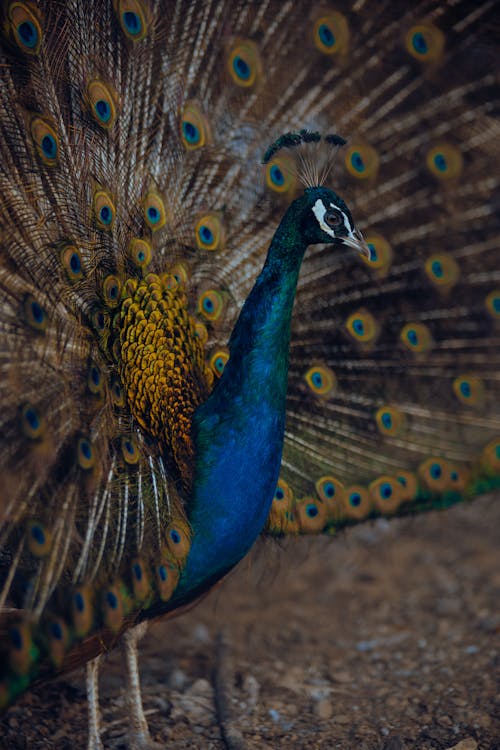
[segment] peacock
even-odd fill
[[[369,519],[418,513],[469,500],[500,486],[500,277],[498,257],[498,133],[494,0],[370,4],[363,0],[318,3],[241,0],[4,0],[1,11],[0,166],[1,411],[0,602],[0,705],[5,708],[34,683],[88,662],[89,748],[101,748],[97,691],[99,656],[121,640],[127,656],[131,706],[130,747],[150,746],[137,673],[137,642],[152,619],[181,612],[205,595],[243,558],[259,536],[330,535]]]

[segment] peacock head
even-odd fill
[[[285,133],[271,144],[264,155],[263,163],[268,164],[281,149],[300,149],[299,167],[295,171],[295,177],[306,186],[304,194],[293,202],[287,212],[285,223],[291,222],[300,235],[301,244],[305,246],[316,244],[342,244],[353,248],[367,257],[371,259],[371,252],[360,231],[356,229],[351,213],[343,200],[335,193],[323,185],[334,163],[331,157],[332,148],[335,152],[347,142],[341,136],[334,134],[323,136],[317,132],[303,129],[297,132]],[[313,151],[326,146],[327,162],[323,166]]]
[[[326,187],[318,186],[305,188],[304,195],[295,201],[295,208],[301,217],[301,233],[307,245],[328,243],[333,244],[344,244],[356,250],[369,258],[370,250],[361,233],[355,226],[351,213],[344,201],[334,192]]]

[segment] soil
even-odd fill
[[[485,497],[468,506],[410,519],[378,522],[349,531],[338,538],[291,539],[285,544],[259,543],[238,570],[191,612],[175,620],[153,625],[141,645],[141,675],[144,703],[153,739],[169,750],[225,750],[214,704],[214,668],[220,677],[230,669],[226,682],[235,733],[245,740],[247,749],[436,750],[500,750],[500,498]],[[84,670],[28,692],[0,721],[0,750],[82,750],[87,747]],[[128,720],[120,649],[106,657],[101,673],[101,704],[104,726],[104,748],[125,748]],[[215,644],[222,631],[231,661],[217,664]]]

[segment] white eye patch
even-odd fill
[[[312,208],[314,214],[322,230],[333,238],[336,237],[334,230],[325,223],[324,216],[327,208],[319,197]],[[348,217],[339,207],[330,202],[330,206],[341,213],[343,218],[345,227],[348,231],[349,237],[355,237],[353,232],[354,228],[351,224]]]

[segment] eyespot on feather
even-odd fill
[[[155,566],[156,580],[156,584],[159,596],[162,601],[168,601],[171,597],[177,585],[179,578],[179,569],[169,560],[165,559]]]
[[[93,624],[94,617],[93,594],[92,589],[87,585],[75,588],[71,598],[71,607],[73,627],[77,637],[83,637],[89,632]]]
[[[410,55],[421,62],[430,63],[438,62],[441,58],[444,50],[445,38],[443,33],[435,26],[423,23],[412,26],[408,31],[406,35],[405,42],[406,48]]]
[[[113,227],[116,215],[116,211],[114,203],[109,193],[103,190],[98,190],[94,193],[93,202],[93,208],[96,221],[98,228],[109,232]]]
[[[451,473],[449,463],[443,459],[436,457],[430,457],[423,462],[418,468],[418,475],[428,489],[434,492],[442,492],[450,488],[451,482]]]
[[[124,609],[124,604],[119,584],[115,584],[104,589],[102,593],[101,600],[102,613],[104,625],[109,628],[114,632],[118,631],[123,623]]]
[[[379,276],[384,276],[389,270],[392,260],[393,254],[391,246],[385,238],[378,234],[372,233],[365,238],[370,251],[370,258],[363,254],[359,254],[359,258],[369,267],[378,273]]]
[[[375,506],[382,514],[390,514],[395,512],[398,508],[402,501],[403,492],[400,483],[393,476],[383,475],[371,482],[369,488],[372,499]]]
[[[82,258],[80,250],[75,245],[68,243],[63,243],[60,247],[60,257],[61,263],[66,273],[67,277],[70,282],[76,282],[81,281],[84,277]]]
[[[466,490],[470,480],[470,471],[467,467],[463,466],[459,466],[455,464],[450,464],[450,482],[451,488],[459,492],[462,492]]]
[[[76,450],[77,454],[76,456],[77,462],[81,469],[88,470],[92,469],[95,464],[95,454],[91,443],[89,439],[85,437],[80,437],[77,442]]]
[[[87,377],[87,387],[91,393],[95,396],[101,396],[104,390],[104,380],[102,376],[102,373],[98,366],[93,362],[91,362],[88,370]]]
[[[290,505],[293,499],[293,492],[291,488],[287,482],[281,478],[278,481],[273,500],[273,504],[275,501],[280,504]]]
[[[40,17],[37,8],[30,3],[24,2],[11,2],[8,7],[7,14],[7,19],[10,35],[19,49],[26,54],[35,56],[39,54],[43,36]]]
[[[376,320],[372,314],[366,310],[361,308],[350,315],[347,320],[345,325],[348,333],[354,340],[362,344],[368,344],[374,341],[378,334],[378,329]]]
[[[442,181],[457,179],[461,175],[463,168],[463,159],[462,155],[458,149],[450,144],[444,143],[436,145],[429,150],[426,155],[426,163],[427,167],[433,176]]]
[[[120,25],[126,37],[134,42],[141,41],[147,35],[149,26],[148,9],[145,3],[140,0],[114,0],[115,7]]]
[[[208,144],[212,141],[210,128],[207,119],[202,112],[199,106],[194,102],[188,102],[184,107],[181,119],[181,138],[184,145],[187,150],[194,150]]]
[[[101,339],[105,339],[109,332],[109,328],[110,322],[108,313],[100,308],[95,308],[91,313],[91,320],[92,326],[95,331],[101,338]]]
[[[18,623],[9,628],[8,635],[10,646],[8,659],[11,670],[17,675],[21,676],[26,675],[29,671],[31,666],[36,659],[38,654],[38,649],[34,643],[29,625],[26,623]]]
[[[416,498],[418,490],[418,480],[415,473],[405,470],[399,470],[396,474],[396,478],[401,488],[401,502],[405,502]]]
[[[138,268],[144,270],[148,267],[152,259],[152,247],[146,240],[138,238],[133,238],[130,242],[128,252],[128,256],[132,263]]]
[[[120,279],[114,275],[109,275],[103,280],[102,287],[102,291],[104,303],[110,308],[114,308],[119,304],[122,287]]]
[[[332,396],[335,394],[337,386],[337,380],[333,371],[329,368],[319,364],[312,367],[305,373],[304,378],[311,391],[317,396],[325,398]]]
[[[479,378],[471,375],[462,375],[454,379],[453,384],[453,390],[458,400],[463,404],[467,406],[473,407],[481,405],[484,403],[485,390],[483,381]]]
[[[171,266],[170,273],[174,278],[180,288],[185,289],[188,285],[189,280],[190,276],[188,269],[184,263],[179,262]]]
[[[34,520],[28,523],[26,536],[29,550],[35,557],[42,558],[47,556],[50,552],[52,548],[52,534],[43,524]]]
[[[425,353],[431,349],[433,345],[433,340],[429,329],[425,324],[419,323],[407,323],[400,332],[400,339],[405,348],[417,354]]]
[[[122,408],[125,404],[125,395],[121,383],[117,377],[112,379],[111,388],[111,396],[114,407]]]
[[[33,329],[38,332],[42,333],[46,330],[48,323],[48,318],[45,310],[42,306],[31,294],[27,294],[24,299],[24,304],[23,302],[25,322]]]
[[[104,388],[104,380],[100,369],[95,363],[91,363],[88,370],[87,379],[87,387],[90,392],[94,395],[102,395]]]
[[[122,436],[120,441],[121,447],[122,456],[125,463],[131,466],[137,465],[140,459],[140,455],[136,440],[133,435],[126,435]]]
[[[198,312],[210,322],[215,322],[220,319],[224,308],[224,301],[221,293],[215,290],[207,290],[201,294],[198,300]]]
[[[355,520],[360,520],[369,516],[372,510],[372,502],[370,494],[367,488],[359,485],[353,485],[345,488],[344,501],[344,509],[346,517]]]
[[[65,622],[60,618],[51,618],[46,626],[46,634],[50,659],[55,667],[61,667],[67,650],[69,645],[70,638],[68,628]]]
[[[143,603],[150,598],[152,593],[151,582],[151,578],[149,570],[144,561],[139,558],[132,559],[131,568],[131,575],[133,594],[134,599],[139,603]]]
[[[225,244],[225,230],[220,215],[215,212],[211,212],[200,217],[196,223],[195,228],[195,242],[199,250],[208,250],[213,251],[223,249]]]
[[[237,40],[229,52],[227,58],[227,68],[232,81],[237,85],[244,88],[251,88],[262,78],[262,64],[257,46],[252,40]]]
[[[21,422],[23,434],[29,439],[34,441],[42,439],[45,434],[45,422],[38,409],[29,403],[23,406],[21,410]]]
[[[388,405],[384,405],[378,409],[375,415],[376,424],[380,433],[389,437],[394,437],[402,434],[406,427],[406,417],[400,410],[395,407]]]
[[[346,167],[349,173],[356,178],[363,180],[372,178],[377,175],[379,164],[379,157],[375,149],[370,144],[364,144],[352,145],[348,147],[344,157]]]
[[[30,117],[30,131],[37,155],[45,165],[52,167],[56,165],[59,153],[59,140],[56,132],[51,124],[47,120],[37,115]]]
[[[344,15],[337,11],[332,11],[327,14],[319,16],[314,22],[313,31],[313,42],[317,49],[324,54],[329,55],[344,54],[348,51],[349,45],[349,29],[347,21]]]
[[[459,278],[460,272],[458,264],[451,255],[444,253],[439,253],[431,256],[425,261],[425,272],[428,278],[437,288],[445,291],[452,288],[457,282]]]
[[[229,352],[225,349],[221,349],[215,351],[211,356],[209,360],[209,364],[216,377],[220,378],[224,371],[226,365],[229,360]]]
[[[301,533],[320,533],[326,527],[328,516],[328,511],[326,506],[321,500],[310,497],[305,497],[296,501],[294,511],[297,518]]]
[[[500,475],[500,439],[496,438],[489,442],[482,451],[482,462],[486,469],[493,474]]]
[[[496,289],[489,293],[485,300],[486,309],[493,319],[500,319],[500,290]]]
[[[316,491],[319,497],[327,507],[329,519],[334,521],[341,519],[344,514],[345,496],[345,489],[343,484],[333,476],[328,475],[319,478],[315,485]]]
[[[155,191],[149,191],[145,197],[143,203],[144,218],[149,228],[153,231],[157,231],[165,225],[166,221],[166,210],[164,202],[160,194]]]
[[[284,479],[280,478],[278,481],[269,514],[267,525],[271,532],[275,534],[294,534],[299,532],[299,526],[295,515],[292,510],[293,506],[293,492],[290,486]]]
[[[100,127],[108,130],[112,128],[115,123],[117,114],[117,97],[110,85],[99,79],[94,79],[89,82],[87,86],[85,98],[87,104],[91,115]]]
[[[295,189],[297,184],[295,162],[291,158],[284,155],[281,155],[274,158],[267,163],[265,169],[265,178],[267,187],[274,192],[281,194],[285,194],[292,193]]]
[[[175,521],[169,524],[165,532],[165,540],[169,551],[175,561],[182,562],[187,558],[191,545],[190,534],[188,525],[182,521]]]

